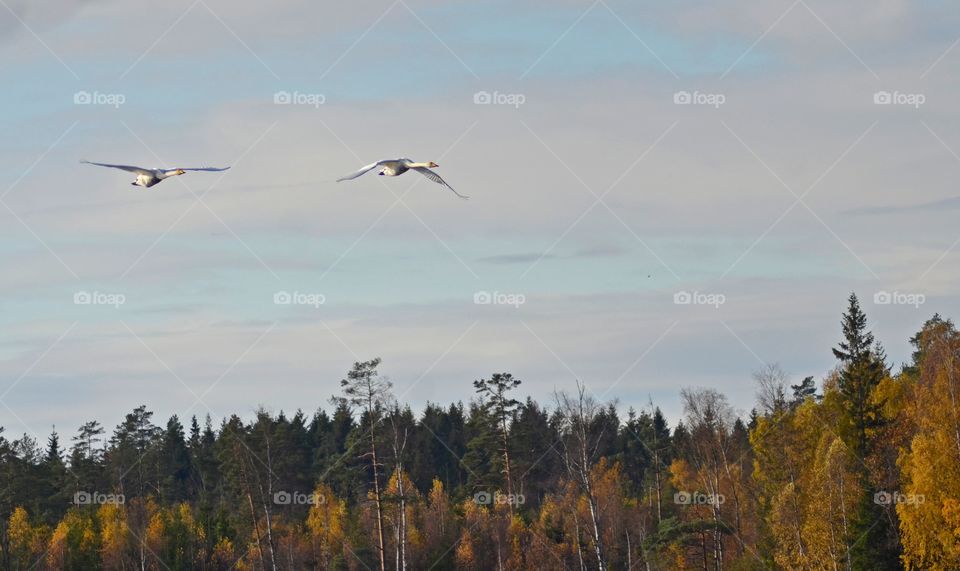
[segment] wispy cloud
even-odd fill
[[[960,197],[952,197],[944,199],[911,204],[867,207],[863,207],[843,210],[841,214],[853,216],[884,215],[893,214],[926,213],[937,212],[960,209]]]
[[[693,0],[682,7],[606,0],[588,11],[589,2],[501,1],[463,4],[433,0],[263,3],[211,0],[168,3],[5,0],[12,12],[0,7],[0,54],[8,64],[0,100],[0,188],[11,188],[0,208],[0,262],[8,269],[0,283],[0,386],[15,379],[71,322],[79,323],[7,396],[19,416],[68,426],[146,401],[161,414],[182,412],[192,397],[143,354],[120,321],[126,323],[196,391],[202,391],[272,322],[277,326],[204,400],[219,410],[250,410],[258,403],[285,408],[320,404],[355,357],[384,356],[384,370],[397,380],[416,380],[470,327],[470,331],[408,395],[413,402],[470,398],[469,381],[494,369],[514,371],[536,397],[572,379],[550,351],[594,386],[614,382],[673,322],[678,324],[612,392],[627,404],[644,404],[648,394],[669,395],[678,385],[722,383],[750,409],[750,370],[760,361],[782,362],[799,375],[827,372],[845,295],[855,289],[867,301],[877,289],[923,291],[930,302],[912,313],[866,304],[893,361],[908,356],[908,339],[929,313],[958,314],[956,229],[935,216],[955,212],[956,134],[960,11],[898,1],[795,4]],[[223,179],[197,172],[148,190],[129,186],[130,174],[80,165],[79,158],[125,163],[225,164],[249,151]],[[333,182],[362,163],[392,156],[438,161],[442,176],[472,199],[465,202],[414,174]],[[125,294],[122,308],[74,304],[76,291]],[[879,91],[925,94],[920,108],[874,103]],[[673,303],[680,291],[725,295],[722,308]],[[125,97],[121,107],[74,103],[80,91]],[[275,304],[276,292],[322,297],[324,305]],[[523,305],[474,302],[478,292],[525,298]],[[816,183],[804,200],[817,217],[797,206],[784,186],[801,191]],[[767,233],[722,281],[718,278],[768,229]],[[279,105],[274,96],[283,92],[305,96]],[[877,127],[849,152],[852,142],[872,124]],[[733,130],[763,162],[730,137]],[[17,424],[0,407],[0,425]],[[192,208],[193,190],[209,206]],[[125,280],[117,278],[149,249]],[[597,206],[592,191],[609,193]]]

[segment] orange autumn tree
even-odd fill
[[[684,523],[681,533],[690,536],[681,543],[679,551],[687,551],[687,561],[699,560],[720,568],[735,561],[753,561],[756,541],[756,526],[749,515],[756,512],[752,497],[750,474],[751,463],[748,431],[736,415],[724,395],[712,389],[683,389],[681,393],[685,414],[685,424],[688,435],[685,439],[681,457],[674,460],[670,467],[672,485],[679,491],[675,497],[679,520]]]
[[[764,519],[765,531],[769,534],[761,551],[776,564],[787,569],[811,568],[809,539],[806,535],[809,521],[820,516],[812,508],[812,496],[822,490],[814,470],[817,447],[823,434],[820,405],[812,399],[796,403],[790,411],[785,408],[758,419],[750,435],[755,456],[754,479],[758,486],[761,515]]]
[[[53,531],[49,543],[46,558],[48,566],[53,569],[94,569],[98,567],[99,557],[99,541],[93,516],[89,509],[71,508],[65,515]]]
[[[97,512],[97,516],[100,526],[100,537],[101,541],[100,556],[104,569],[109,571],[125,569],[136,565],[136,561],[128,556],[131,549],[131,535],[127,526],[125,508],[120,504],[111,502],[101,505]]]
[[[336,497],[331,487],[321,482],[315,487],[314,496],[315,500],[309,511],[307,518],[307,524],[313,544],[313,549],[322,568],[328,566],[333,559],[341,553],[345,539],[345,525],[347,514],[346,502]]]
[[[42,561],[46,548],[46,540],[50,530],[42,525],[33,526],[27,511],[22,507],[18,506],[13,511],[8,521],[7,527],[9,556],[9,562],[13,569],[29,569],[34,568]]]
[[[915,424],[916,432],[907,449],[903,450],[898,461],[903,484],[902,495],[893,497],[899,517],[904,566],[908,569],[948,570],[960,568],[960,415],[960,336],[951,322],[936,317],[927,322],[915,341],[918,377],[913,384],[904,413]]]
[[[395,470],[390,477],[384,490],[384,497],[389,500],[384,509],[384,518],[389,525],[391,532],[388,542],[388,551],[393,554],[395,568],[402,570],[412,567],[408,562],[412,560],[411,551],[417,550],[422,546],[423,540],[422,535],[416,524],[417,514],[421,506],[422,497],[416,489],[410,484],[411,480],[409,475],[404,471]]]
[[[439,478],[433,478],[430,491],[427,496],[426,505],[422,513],[422,544],[418,552],[422,560],[428,561],[430,565],[448,561],[453,557],[453,551],[449,547],[455,544],[457,536],[457,520],[448,494],[443,484]]]
[[[856,513],[857,499],[862,492],[858,471],[863,466],[835,432],[843,413],[838,391],[836,374],[832,374],[825,380],[823,401],[819,402],[812,394],[796,393],[789,403],[784,396],[777,405],[766,407],[754,423],[750,437],[754,460],[753,478],[758,488],[760,519],[762,524],[760,551],[768,564],[787,569],[819,569],[836,565],[844,567],[851,541],[851,523]]]
[[[828,433],[823,435],[817,451],[812,473],[813,479],[812,485],[818,486],[808,495],[810,516],[805,522],[803,532],[808,548],[808,554],[804,561],[804,568],[823,568],[849,559],[851,543],[859,538],[851,536],[851,527],[857,508],[859,497],[863,492],[859,476],[859,461],[839,437]]]
[[[526,530],[521,521],[513,512],[513,507],[506,502],[494,499],[485,503],[478,502],[476,498],[469,498],[462,503],[463,523],[455,552],[457,569],[471,570],[502,569],[523,569],[523,551],[527,542]],[[484,497],[496,498],[492,495]]]

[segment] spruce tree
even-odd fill
[[[41,518],[48,523],[52,523],[58,520],[64,513],[68,500],[65,490],[66,486],[67,471],[59,441],[59,435],[54,427],[47,441],[47,450],[40,466],[40,477],[37,483],[38,492],[42,497],[40,501],[42,511]]]
[[[833,351],[834,356],[841,361],[838,386],[846,422],[844,437],[848,446],[859,460],[863,493],[858,502],[858,508],[850,527],[850,564],[853,569],[898,569],[896,546],[889,543],[890,523],[881,507],[874,502],[876,487],[867,468],[867,458],[872,451],[872,434],[882,426],[882,403],[873,399],[873,392],[887,373],[882,347],[875,342],[873,334],[867,329],[867,319],[855,294],[850,293],[848,309],[842,319],[843,340]]]
[[[845,411],[847,424],[847,443],[858,457],[862,459],[869,453],[869,432],[879,426],[882,405],[871,400],[873,390],[883,378],[885,373],[885,365],[875,350],[874,336],[867,328],[867,318],[861,309],[856,294],[850,293],[848,311],[843,315],[842,322],[843,341],[832,350],[835,357],[841,361],[842,366],[839,376],[839,387]]]
[[[190,454],[185,437],[183,427],[177,416],[173,415],[168,422],[166,428],[161,437],[159,455],[160,487],[161,499],[169,503],[185,501],[189,496],[189,484],[192,471]]]

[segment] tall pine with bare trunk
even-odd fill
[[[387,403],[391,400],[390,391],[392,384],[380,376],[377,369],[381,362],[380,357],[366,362],[356,362],[346,378],[341,381],[343,395],[342,399],[353,408],[363,410],[367,425],[370,448],[366,454],[369,458],[372,471],[372,484],[374,493],[377,533],[377,547],[381,571],[386,571],[383,513],[383,494],[380,481],[380,465],[377,454],[377,428]]]

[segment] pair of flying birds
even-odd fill
[[[355,172],[338,179],[337,182],[354,179],[379,167],[379,175],[390,176],[398,176],[410,170],[418,172],[434,182],[443,185],[458,196],[465,199],[469,197],[459,193],[446,183],[443,178],[431,169],[440,166],[433,162],[415,162],[406,158],[382,160],[365,166]],[[231,167],[219,168],[208,167],[200,168],[151,169],[134,166],[81,161],[85,164],[121,169],[136,174],[136,178],[132,185],[149,188],[161,182],[167,178],[184,174],[189,171],[221,172],[229,169]]]

